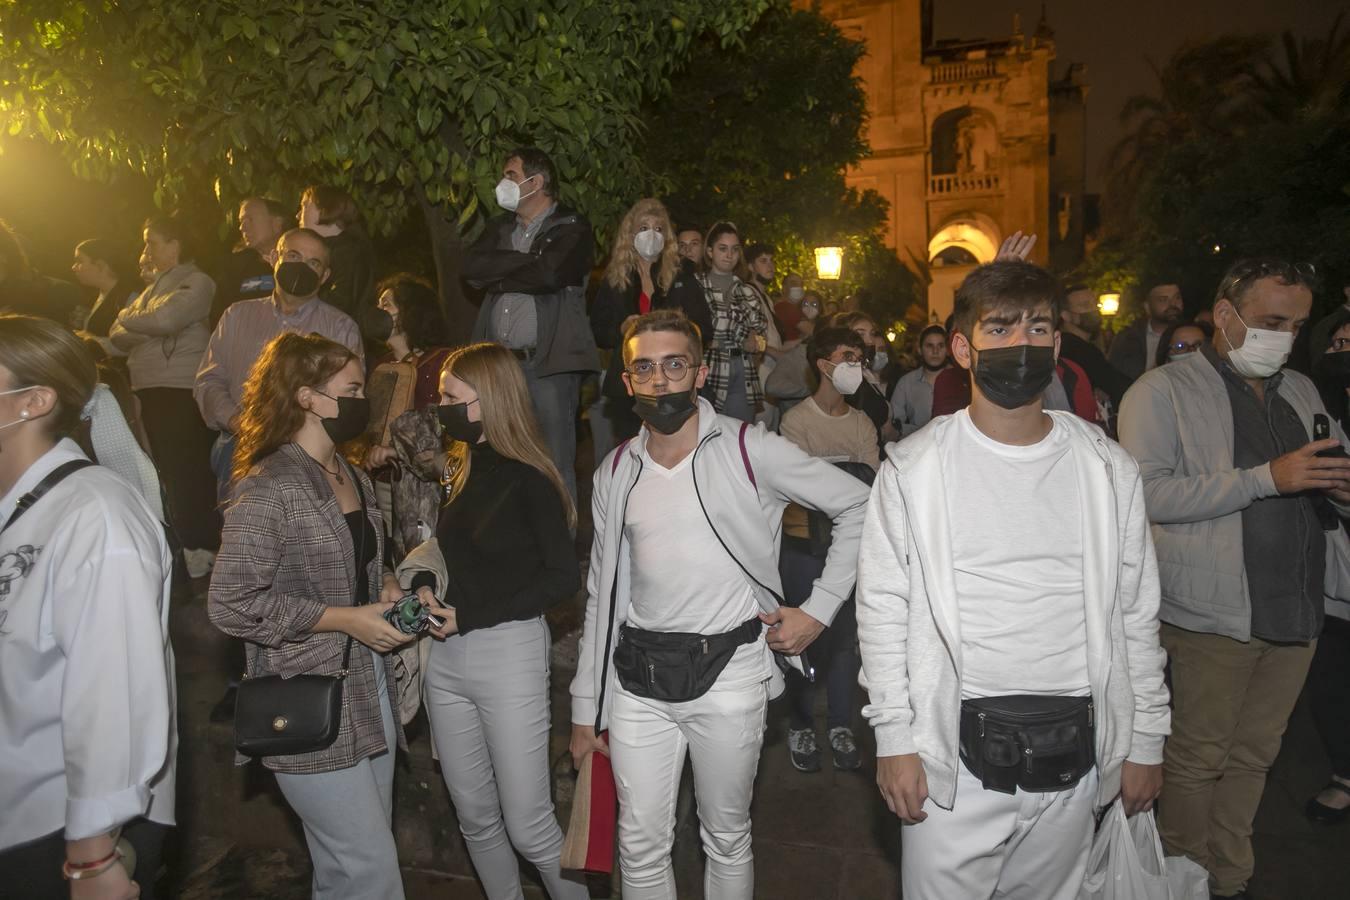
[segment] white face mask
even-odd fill
[[[802,311],[803,317],[809,320],[815,319],[819,313],[819,308],[814,306],[810,307],[803,306]]]
[[[515,211],[521,201],[538,192],[538,188],[527,194],[521,195],[520,184],[503,177],[496,186],[495,191],[496,200],[503,209],[510,211]],[[529,180],[538,176],[529,176],[525,181]]]
[[[1229,345],[1228,362],[1241,376],[1248,378],[1269,378],[1281,369],[1291,354],[1295,338],[1294,333],[1248,327],[1234,306],[1234,314],[1247,330],[1243,346],[1235,349],[1225,330],[1220,329]]]
[[[852,396],[860,387],[863,380],[862,364],[857,362],[847,362],[836,364],[830,376],[831,381],[838,392],[844,396]]]
[[[799,302],[803,299],[804,293],[804,289],[800,287],[792,287],[788,289],[788,298],[794,302]]]
[[[652,228],[637,234],[634,239],[634,246],[640,257],[648,262],[655,261],[661,254],[664,247],[664,237],[662,233]]]
[[[0,430],[6,429],[10,427],[30,421],[30,418],[26,415],[22,415],[21,417],[10,422],[6,423],[0,423]],[[4,391],[0,391],[0,396],[4,396],[34,390],[36,386],[30,386]]]

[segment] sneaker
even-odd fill
[[[195,579],[203,577],[212,571],[215,559],[215,554],[209,550],[201,549],[185,549],[183,553],[185,565],[190,578]]]
[[[839,770],[851,771],[859,769],[861,765],[861,760],[852,729],[841,726],[829,729],[829,741],[832,751],[834,767]]]
[[[820,754],[816,742],[816,736],[813,729],[788,729],[788,744],[790,757],[792,764],[798,771],[807,772],[818,772],[821,768]]]

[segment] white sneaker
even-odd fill
[[[203,577],[212,571],[216,555],[211,551],[203,549],[185,549],[183,553],[186,568],[190,578],[195,579]]]

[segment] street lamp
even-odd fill
[[[1104,318],[1110,319],[1114,317],[1118,314],[1120,307],[1120,293],[1106,293],[1099,295],[1098,301],[1098,307],[1101,314]]]
[[[842,264],[843,248],[836,246],[814,247],[816,266],[819,279],[832,281],[840,279]]]

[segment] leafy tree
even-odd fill
[[[643,99],[667,91],[671,75],[696,38],[730,48],[768,6],[768,0],[637,0],[224,0],[208,4],[170,0],[0,0],[0,127],[12,135],[36,135],[60,146],[80,176],[104,180],[132,170],[152,179],[160,207],[197,205],[211,193],[226,205],[254,192],[292,193],[306,182],[329,182],[351,190],[377,232],[390,233],[415,209],[426,219],[454,330],[466,334],[475,311],[457,294],[459,241],[473,232],[488,206],[504,152],[523,142],[534,143],[550,153],[559,167],[564,197],[601,225],[616,218],[647,178],[637,153]]]
[[[817,285],[832,294],[853,294],[866,289],[879,306],[873,313],[886,322],[896,319],[921,294],[916,280],[880,240],[888,212],[886,203],[876,192],[847,189],[843,172],[866,156],[866,94],[854,68],[865,52],[863,45],[850,40],[817,11],[797,9],[780,0],[746,33],[743,45],[728,52],[711,36],[694,42],[687,64],[673,79],[671,93],[650,102],[643,113],[647,131],[643,157],[656,176],[676,220],[706,227],[719,220],[734,221],[747,239],[775,245],[781,271],[814,275],[813,246],[838,243],[846,247],[844,277],[840,282]]]

